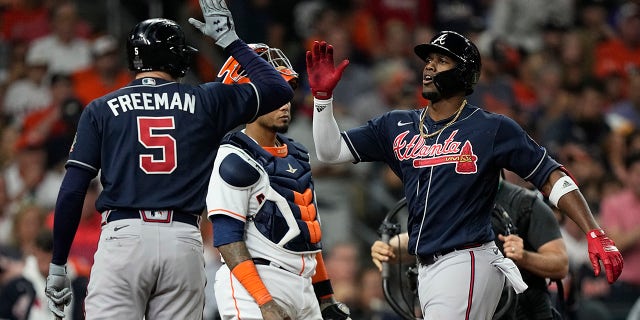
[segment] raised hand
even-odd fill
[[[307,51],[306,56],[307,73],[308,73],[310,87],[315,98],[325,100],[331,98],[333,91],[340,79],[344,70],[349,63],[349,60],[344,60],[336,67],[334,67],[333,47],[324,41],[319,42],[315,41],[313,45],[312,51]]]
[[[601,269],[599,259],[603,261],[608,282],[611,284],[616,281],[623,269],[623,259],[621,254],[613,241],[607,236],[603,230],[599,229],[588,231],[587,236],[589,257],[591,261],[595,276],[599,276]]]
[[[201,0],[199,1],[205,22],[204,23],[194,18],[189,18],[188,22],[198,29],[204,34],[214,39],[216,44],[223,48],[225,48],[235,40],[239,39],[235,31],[235,28],[231,13],[226,4],[225,0]]]

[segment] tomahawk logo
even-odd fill
[[[447,34],[443,34],[431,42],[433,44],[438,44],[444,46],[445,44],[445,40],[447,36]]]
[[[459,154],[455,154],[439,156],[423,159],[415,159],[413,162],[414,167],[418,168],[421,167],[428,167],[452,163],[455,164],[455,172],[461,174],[472,174],[477,172],[477,164],[476,166],[477,156],[473,154],[471,143],[467,140],[464,144]]]

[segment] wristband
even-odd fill
[[[320,299],[325,299],[330,297],[334,294],[331,283],[329,279],[318,282],[314,283],[313,284],[314,291],[315,293],[317,298]]]
[[[555,182],[549,195],[549,201],[556,207],[558,207],[558,202],[561,197],[569,192],[573,191],[578,189],[578,187],[572,179],[568,176],[563,176]]]
[[[266,288],[257,271],[255,265],[252,260],[246,260],[233,267],[232,273],[255,300],[259,306],[261,306],[272,300],[272,297]]]
[[[319,112],[323,111],[326,108],[332,106],[333,97],[329,97],[328,99],[319,99],[314,97],[314,106],[316,111]]]
[[[312,278],[312,283],[317,299],[329,298],[333,293],[332,286],[327,272],[325,266],[322,254],[322,252],[318,252],[316,255],[316,262],[317,260],[316,268],[316,272]]]

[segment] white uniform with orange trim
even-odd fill
[[[293,319],[322,319],[312,282],[316,267],[316,253],[320,251],[319,220],[316,213],[315,200],[306,150],[286,137],[278,135],[285,145],[270,152],[260,147],[250,138],[240,131],[227,137],[218,152],[211,178],[207,198],[208,216],[223,215],[245,222],[245,243],[254,261],[261,278],[275,301],[286,310]],[[262,319],[261,313],[254,299],[231,273],[227,266],[223,265],[217,273],[214,288],[217,302],[222,319]],[[229,177],[225,176],[224,161],[234,161],[235,174],[241,174],[242,165],[249,165],[260,173],[258,181],[248,187],[239,187],[229,183]]]

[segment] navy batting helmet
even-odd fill
[[[443,54],[452,58],[458,62],[455,68],[447,71],[438,73],[434,78],[434,83],[440,92],[444,95],[464,90],[466,95],[472,94],[474,85],[477,83],[480,76],[481,60],[479,50],[470,40],[458,33],[453,31],[442,31],[434,36],[428,44],[420,44],[414,47],[414,51],[421,59],[426,60],[428,54],[434,52]]]
[[[186,44],[184,32],[180,26],[172,20],[160,18],[154,18],[140,22],[133,28],[129,34],[127,42],[127,50],[129,69],[133,71],[165,71],[175,78],[179,78],[184,76],[190,67],[193,56],[198,50]]]

